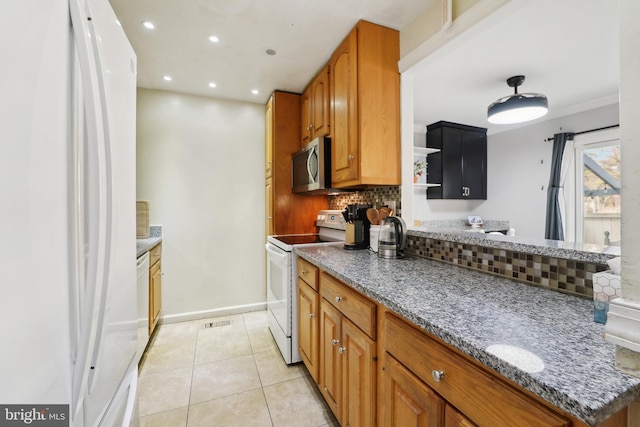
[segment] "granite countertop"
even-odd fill
[[[161,237],[152,237],[148,238],[143,238],[145,239],[138,238],[136,242],[137,257],[139,257],[150,250],[163,240]]]
[[[528,238],[517,236],[509,236],[488,234],[472,232],[470,226],[468,231],[418,226],[408,230],[408,235],[412,236],[443,240],[462,243],[479,245],[494,248],[552,257],[568,259],[577,261],[604,264],[610,259],[620,255],[620,246],[605,246],[594,244]]]
[[[615,368],[615,346],[603,340],[603,325],[593,322],[593,306],[591,301],[523,284],[512,280],[417,257],[394,260],[381,259],[369,251],[347,251],[335,246],[295,247],[295,253],[446,342],[527,389],[564,411],[591,425],[596,425],[640,397],[640,379],[624,374]],[[529,353],[531,358],[508,362],[486,349],[496,345],[508,345]]]
[[[445,232],[451,232],[472,231],[481,230],[486,233],[507,231],[510,229],[510,225],[509,221],[499,220],[484,220],[482,225],[473,227],[469,224],[467,219],[461,219],[455,220],[450,219],[446,220],[428,220],[420,221],[421,225],[417,226],[420,230],[425,230]]]

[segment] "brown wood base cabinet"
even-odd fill
[[[162,306],[162,281],[161,260],[162,244],[160,243],[150,250],[149,288],[149,336],[152,334],[161,316]]]
[[[555,413],[496,377],[478,367],[427,335],[390,313],[386,313],[384,320],[384,352],[382,372],[383,383],[388,384],[399,383],[406,401],[415,401],[420,404],[414,407],[429,410],[429,417],[423,415],[422,419],[433,419],[433,423],[412,425],[439,426],[475,426],[510,427],[514,426],[567,427],[571,425],[569,420]],[[385,395],[381,405],[384,420],[393,420],[395,407],[398,406],[398,397]],[[420,420],[417,409],[414,417],[405,409],[403,413],[409,419]],[[447,407],[436,404],[437,399],[430,397],[434,392]],[[433,408],[426,405],[425,398],[429,402],[434,402]],[[390,423],[384,426],[401,425]]]
[[[318,272],[318,268],[302,259],[298,259],[298,349],[302,360],[314,381],[318,384],[319,378],[319,355],[318,348],[319,316]]]
[[[443,417],[444,401],[440,397],[395,359],[390,356],[385,361],[383,369],[384,373],[381,387],[384,405],[382,406],[383,412],[382,426],[403,427],[407,426],[424,427],[439,426]]]
[[[298,269],[299,289],[300,351],[304,362],[341,426],[346,427],[476,427],[480,426],[503,427],[525,426],[546,427],[588,427],[583,422],[569,415],[418,327],[306,261],[299,259]],[[627,427],[626,408],[602,423],[597,427]]]
[[[375,334],[376,320],[376,304],[326,273],[321,273],[320,278],[320,347],[319,353],[320,369],[319,388],[341,426],[362,427],[376,426],[376,372],[377,366]]]

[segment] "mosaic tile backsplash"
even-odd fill
[[[343,193],[336,195],[328,196],[329,205],[329,209],[342,210],[349,204],[369,204],[378,208],[384,206],[384,201],[395,201],[397,214],[401,214],[401,188],[398,186],[389,186],[387,187],[381,187],[364,190],[360,190],[355,192]]]
[[[577,261],[487,247],[478,245],[447,241],[414,236],[409,236],[407,242],[406,253],[477,270],[566,293],[587,298],[593,298],[593,283],[592,278],[594,273],[604,271],[608,269],[607,265],[594,263]]]

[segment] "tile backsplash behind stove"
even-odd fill
[[[369,204],[378,208],[384,206],[386,201],[395,201],[396,207],[396,214],[401,215],[401,186],[388,186],[386,187],[380,187],[369,189],[341,193],[337,195],[328,195],[329,209],[336,210],[341,210],[350,204]]]

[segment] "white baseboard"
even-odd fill
[[[248,304],[244,305],[232,306],[214,309],[168,315],[163,315],[159,322],[162,324],[166,324],[175,323],[194,320],[198,320],[211,317],[218,317],[236,314],[240,314],[255,311],[266,310],[267,306],[266,302],[262,302],[260,303]]]

